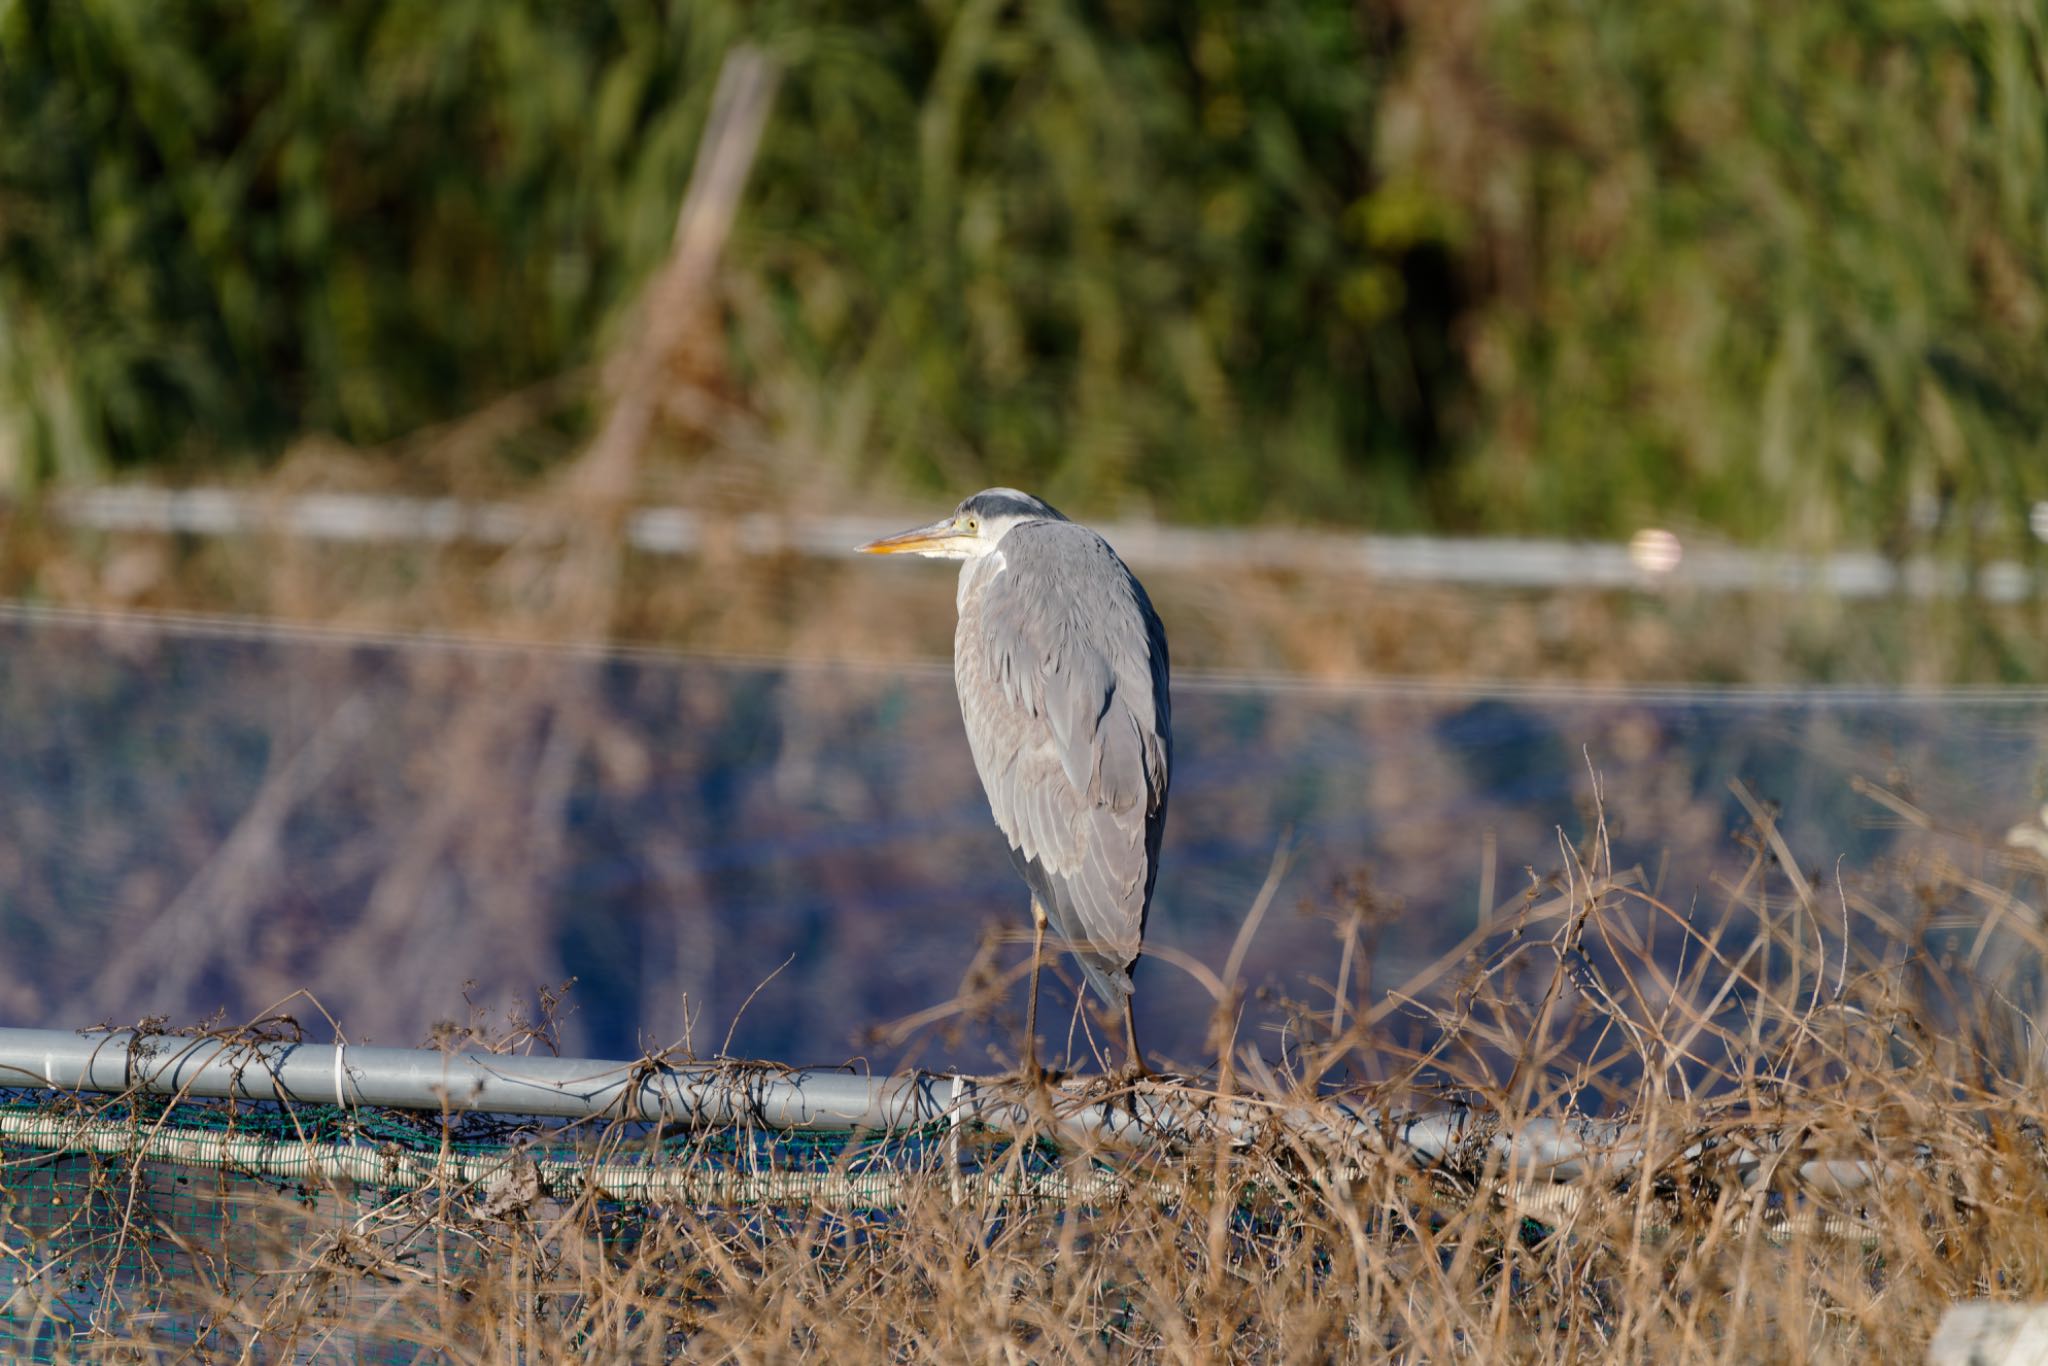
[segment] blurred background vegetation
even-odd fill
[[[724,0],[271,0],[15,0],[0,7],[0,479],[17,490],[120,473],[258,472],[309,435],[375,448],[538,384],[590,372],[666,251],[721,56],[745,38],[779,58],[784,80],[721,277],[722,393],[844,485],[878,481],[942,497],[996,481],[1027,486],[1082,512],[1607,536],[1656,520],[1750,542],[1991,551],[2048,563],[2025,518],[2048,485],[2048,25],[2030,0],[1880,0],[1844,5],[1467,0],[728,2]],[[586,384],[493,449],[508,478],[545,471],[590,434],[598,408]]]

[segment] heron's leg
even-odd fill
[[[1048,919],[1035,896],[1032,902],[1034,926],[1034,944],[1027,1014],[1025,1068],[1027,1075],[1035,1079],[1042,1075],[1037,1056],[1036,1018],[1038,1003],[1043,942]]]
[[[1134,997],[1126,996],[1124,1003],[1124,1018],[1127,1046],[1127,1071],[1134,1076],[1146,1076],[1151,1074],[1144,1060],[1137,1036],[1134,1011]]]

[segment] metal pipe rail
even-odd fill
[[[0,1088],[49,1088],[71,1091],[393,1108],[453,1113],[482,1112],[574,1119],[629,1119],[696,1127],[753,1127],[795,1131],[894,1131],[972,1123],[1010,1132],[1042,1123],[1018,1088],[947,1074],[915,1073],[878,1077],[834,1069],[791,1069],[770,1064],[603,1060],[283,1042],[243,1043],[212,1038],[113,1031],[96,1035],[0,1027]],[[1183,1102],[1150,1095],[1111,1099],[1099,1084],[1074,1083],[1051,1092],[1053,1127],[1068,1137],[1107,1140],[1153,1140],[1167,1132],[1184,1137],[1207,1131],[1218,1120]],[[1221,1122],[1242,1128],[1251,1121],[1233,1114]]]
[[[605,1201],[678,1202],[698,1207],[803,1206],[896,1210],[939,1192],[957,1202],[1010,1201],[1092,1204],[1141,1193],[1170,1208],[1189,1193],[1184,1183],[1098,1165],[1042,1170],[1003,1166],[945,1173],[916,1168],[804,1169],[533,1157],[511,1148],[492,1153],[424,1152],[347,1141],[260,1136],[69,1115],[17,1114],[0,1107],[0,1142],[47,1152],[87,1153],[168,1163],[194,1169],[299,1182],[348,1183],[408,1191],[459,1186],[481,1194],[484,1218],[495,1205],[519,1208],[587,1193]],[[1608,1189],[1538,1179],[1497,1183],[1494,1194],[1506,1207],[1550,1221],[1571,1221],[1595,1206],[1631,1198]],[[1778,1244],[1803,1235],[1875,1245],[1870,1229],[1856,1218],[1813,1207],[1761,1214],[1764,1235]],[[1670,1230],[1661,1210],[1652,1209],[1643,1228],[1660,1236]],[[1751,1220],[1739,1214],[1733,1227],[1738,1238]]]
[[[218,1099],[238,1099],[455,1112],[494,1112],[570,1119],[616,1117],[707,1126],[751,1124],[777,1129],[898,1129],[944,1122],[952,1112],[940,1091],[951,1079],[923,1074],[876,1078],[835,1070],[790,1070],[731,1064],[636,1062],[284,1042],[240,1043],[207,1038],[114,1031],[97,1035],[0,1027],[0,1086]]]
[[[1241,1144],[1278,1130],[1316,1141],[1333,1155],[1396,1152],[1428,1164],[1480,1147],[1491,1152],[1503,1180],[1566,1181],[1596,1173],[1619,1174],[1644,1161],[1650,1137],[1639,1123],[1526,1118],[1511,1131],[1487,1131],[1471,1113],[1458,1110],[1396,1115],[1331,1103],[1292,1108],[1247,1098],[1215,1101],[1186,1087],[1137,1085],[1111,1094],[1101,1081],[1070,1082],[1052,1089],[1044,1105],[1015,1084],[927,1072],[878,1077],[830,1069],[789,1069],[761,1064],[602,1060],[281,1042],[243,1043],[205,1037],[0,1028],[0,1088],[393,1108],[448,1113],[499,1113],[571,1119],[633,1119],[703,1128],[754,1127],[786,1131],[896,1131],[970,1124],[1009,1134],[1036,1129],[1084,1143],[1151,1144],[1221,1136]],[[1813,1189],[1841,1193],[1866,1187],[1879,1175],[1870,1162],[1817,1159],[1800,1162],[1797,1176]],[[1767,1152],[1746,1152],[1731,1161],[1748,1178],[1762,1177],[1772,1158]],[[1696,1145],[1678,1156],[1702,1156]]]
[[[1137,1142],[1202,1138],[1219,1131],[1235,1142],[1249,1142],[1270,1122],[1378,1147],[1386,1141],[1434,1160],[1470,1141],[1476,1128],[1462,1111],[1390,1118],[1340,1107],[1288,1110],[1244,1098],[1214,1104],[1175,1086],[1110,1089],[1101,1079],[1077,1079],[1049,1089],[1050,1109],[1038,1109],[1018,1084],[949,1074],[915,1073],[876,1077],[832,1069],[789,1069],[765,1064],[603,1060],[282,1042],[242,1043],[210,1038],[114,1031],[98,1034],[0,1028],[0,1087],[391,1108],[453,1113],[500,1113],[571,1119],[630,1119],[705,1128],[752,1126],[781,1131],[895,1131],[970,1123],[1005,1132],[1044,1127],[1082,1141]],[[1567,1176],[1627,1135],[1610,1123],[1531,1120],[1519,1130],[1515,1150],[1522,1166]]]
[[[1220,564],[1246,569],[1359,574],[1378,579],[1522,588],[1637,589],[1680,587],[1693,591],[1818,593],[1857,600],[1901,592],[1919,599],[1974,594],[1999,602],[2027,601],[2043,587],[2028,566],[2010,559],[1988,564],[1975,573],[1923,556],[1899,564],[1874,551],[1846,551],[1824,556],[1782,556],[1732,547],[1698,546],[1676,553],[1677,541],[1663,532],[1631,544],[1323,532],[1296,528],[1205,529],[1128,523],[1096,525],[1124,558],[1143,569],[1212,571]],[[513,544],[541,530],[541,518],[524,504],[332,493],[279,496],[221,487],[171,489],[141,485],[107,485],[59,490],[50,501],[53,513],[69,525],[92,530],[220,536],[275,534],[341,543]],[[643,554],[686,557],[720,545],[750,555],[842,555],[895,518],[751,514],[728,519],[674,506],[632,510],[624,525],[625,540]],[[2048,501],[2033,512],[2034,534],[2048,542]]]

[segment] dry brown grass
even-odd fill
[[[115,1240],[185,1239],[183,1269],[132,1283],[127,1302],[185,1313],[184,1328],[112,1314],[73,1351],[115,1360],[181,1334],[218,1359],[406,1343],[452,1361],[869,1359],[1916,1360],[1945,1306],[1965,1298],[2026,1299],[2048,1294],[2048,1159],[2035,1032],[2043,861],[2026,849],[1935,844],[1911,862],[1823,879],[1788,863],[1769,812],[1756,808],[1748,868],[1714,908],[1670,906],[1608,861],[1603,835],[1561,852],[1555,877],[1403,989],[1375,999],[1350,984],[1314,1002],[1281,1003],[1282,1038],[1236,1038],[1244,1001],[1226,973],[1214,976],[1216,1065],[1145,1089],[1183,1116],[1122,1144],[1043,1146],[975,1133],[956,1151],[941,1138],[881,1153],[902,1179],[891,1209],[834,1198],[618,1204],[584,1182],[526,1174],[405,1191],[341,1185],[294,1192],[224,1179],[218,1195],[233,1214],[203,1245],[153,1222],[169,1167],[108,1160],[89,1175],[120,1213]],[[8,1214],[11,1246],[82,1259],[108,1255],[107,1239],[68,1243],[17,1199]],[[659,1162],[742,1169],[769,1150],[729,1133],[669,1146]],[[1090,1179],[1073,1195],[1004,1193],[1029,1170]],[[633,1155],[645,1132],[614,1129],[584,1142],[593,1163]],[[1422,1144],[1397,1115],[1453,1114],[1451,1142]],[[811,1156],[840,1173],[878,1154],[859,1145]],[[1043,1100],[1045,1118],[1104,1093],[1087,1084]],[[1576,1157],[1542,1148],[1544,1136],[1576,1133]]]

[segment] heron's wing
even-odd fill
[[[993,813],[1055,929],[1075,945],[1091,980],[1113,1002],[1129,992],[1128,968],[1140,946],[1166,800],[1169,761],[1164,636],[1140,587],[1099,536],[1072,524],[1052,523],[1015,528],[1000,544],[1001,566],[989,566],[963,601],[956,651],[956,680],[970,743]]]

